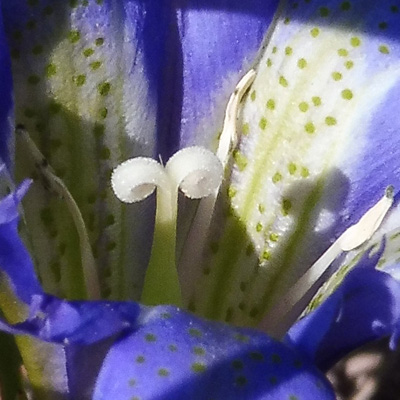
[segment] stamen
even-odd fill
[[[200,202],[196,213],[187,236],[179,262],[179,269],[182,287],[183,297],[186,304],[189,301],[194,291],[194,288],[200,274],[200,270],[199,266],[209,230],[219,190],[218,186],[214,192]],[[256,72],[252,69],[241,79],[229,99],[226,110],[223,128],[220,138],[218,148],[216,154],[225,169],[229,159],[231,152],[235,147],[237,143],[237,121],[241,100],[255,79]]]
[[[151,255],[145,278],[141,301],[148,305],[165,304],[181,305],[181,295],[178,275],[175,263],[176,231],[178,191],[179,187],[188,198],[202,198],[217,190],[222,180],[222,166],[219,160],[212,152],[200,147],[190,147],[177,152],[168,162],[165,168],[155,160],[147,158],[137,158],[126,161],[115,169],[112,178],[112,188],[119,199],[125,202],[133,202],[140,201],[148,196],[157,188],[157,204],[156,217]]]
[[[346,230],[311,267],[294,285],[283,298],[281,298],[272,311],[265,316],[259,327],[277,338],[282,337],[294,320],[296,320],[303,310],[295,306],[300,304],[304,297],[337,257],[343,252],[350,251],[360,246],[369,240],[379,227],[393,203],[393,187],[389,186],[386,190],[385,195],[371,208],[365,213],[357,223]]]
[[[17,126],[16,130],[28,150],[34,161],[48,188],[65,200],[66,204],[71,215],[78,233],[84,279],[88,298],[92,300],[96,299],[100,299],[100,288],[96,265],[92,252],[90,242],[82,215],[73,197],[61,179],[55,174],[45,158],[27,132],[23,126]]]

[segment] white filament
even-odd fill
[[[228,102],[226,110],[222,133],[221,134],[217,151],[217,156],[225,167],[229,158],[230,151],[237,146],[237,120],[239,112],[240,103],[244,95],[254,81],[256,74],[255,70],[252,69],[246,73],[237,85]]]
[[[285,333],[293,321],[293,318],[300,314],[289,314],[295,305],[300,303],[303,298],[336,258],[344,251],[349,251],[355,249],[369,240],[379,227],[393,203],[393,188],[389,187],[386,191],[384,196],[371,208],[365,213],[357,223],[346,230],[325,252],[297,282],[289,290],[288,294],[281,298],[270,314],[269,312],[260,325],[260,329],[266,329],[272,335],[279,338]]]
[[[165,171],[164,167],[159,163],[151,158],[137,157],[124,162],[114,169],[111,179],[112,188],[115,194],[122,202],[131,203],[142,201],[151,194],[152,194],[157,187],[161,189],[170,192],[171,184],[170,180]]]
[[[176,188],[180,188],[187,198],[198,199],[206,197],[218,190],[223,178],[223,168],[221,163],[214,153],[202,147],[190,147],[181,150],[173,155],[167,163],[165,168],[167,173],[174,184]]]

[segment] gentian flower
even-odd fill
[[[322,373],[343,355],[369,341],[390,335],[393,348],[398,338],[400,284],[393,278],[398,262],[398,208],[394,207],[391,185],[399,187],[399,174],[396,102],[398,91],[399,7],[385,1],[378,7],[373,1],[289,1],[278,5],[276,1],[138,1],[2,1],[3,27],[0,45],[1,73],[0,133],[1,183],[12,191],[0,201],[1,330],[15,335],[17,347],[28,376],[26,385],[14,385],[18,371],[13,367],[13,380],[1,379],[5,398],[15,398],[18,388],[40,399],[205,399],[332,399],[335,395]],[[11,73],[15,101],[16,137],[10,126],[12,103]],[[300,322],[293,324],[319,288]],[[332,276],[322,288],[320,278],[326,273]],[[144,204],[123,204],[117,197],[128,203],[144,199]],[[178,196],[178,188],[192,200]],[[7,48],[13,60],[11,72]],[[384,220],[381,230],[369,241]],[[156,199],[150,194],[157,187]]]

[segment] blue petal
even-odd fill
[[[176,77],[174,84],[169,90],[175,101],[172,116],[172,130],[160,139],[161,149],[166,146],[172,150],[171,133],[180,131],[180,143],[180,147],[198,144],[209,146],[211,141],[215,140],[222,126],[223,116],[229,96],[242,75],[253,65],[258,51],[276,10],[278,4],[278,0],[252,0],[244,2],[239,0],[220,0],[212,1],[196,0],[184,5],[177,11],[177,22],[181,43],[179,65],[174,65]]]
[[[209,399],[213,398],[238,399],[334,399],[333,394],[326,381],[311,365],[299,358],[295,351],[269,338],[263,334],[248,330],[233,329],[225,325],[203,321],[174,308],[160,306],[149,310],[141,316],[141,325],[135,330],[123,336],[114,343],[103,364],[95,388],[93,399],[98,400],[111,398],[120,399],[136,398],[147,399]]]
[[[373,267],[360,265],[348,274],[340,287],[319,307],[292,327],[285,340],[292,343],[311,359],[323,370],[327,370],[337,361],[346,354],[368,342],[387,336],[392,335],[392,346],[398,338],[400,315],[400,283],[388,274],[374,269]]]
[[[3,22],[1,12],[0,13],[0,89],[1,96],[0,97],[0,160],[6,164],[9,169],[11,166],[11,160],[13,156],[12,152],[13,144],[11,121],[11,117],[13,108],[12,93],[12,84],[11,69],[9,53],[4,32]]]
[[[42,293],[41,287],[36,277],[35,272],[29,254],[26,249],[19,236],[18,229],[18,205],[28,189],[30,185],[31,181],[24,181],[17,190],[0,201],[0,263],[2,271],[6,273],[11,280],[15,292],[22,301],[29,303],[34,294]],[[5,279],[4,275],[1,279]]]

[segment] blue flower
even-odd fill
[[[334,394],[323,374],[335,361],[359,345],[389,335],[394,348],[398,335],[400,284],[388,273],[397,274],[398,208],[394,207],[385,218],[393,200],[390,185],[399,186],[397,119],[399,9],[385,1],[379,8],[372,1],[288,2],[278,7],[277,1],[226,2],[222,1],[62,1],[23,0],[2,4],[4,27],[0,41],[1,75],[0,129],[1,187],[12,191],[0,201],[0,304],[4,317],[0,329],[13,334],[29,378],[27,390],[39,399],[187,399],[222,398],[245,399],[334,399]],[[14,84],[17,137],[11,129],[12,98],[11,75]],[[132,156],[113,172],[113,190],[126,203],[146,199],[143,204],[123,205],[110,189],[111,170]],[[18,387],[3,382],[8,398],[15,398]],[[198,203],[180,198],[178,211],[178,187],[188,198],[204,198]],[[321,277],[332,263],[329,280],[321,287]],[[157,186],[156,213],[151,192]],[[250,73],[234,88],[242,74],[254,67]],[[23,218],[17,229],[22,198]],[[259,328],[283,342],[248,327]],[[294,324],[305,308],[304,318]],[[10,69],[7,47],[13,61]]]

